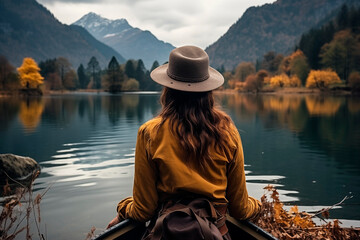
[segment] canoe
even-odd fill
[[[142,236],[145,230],[145,224],[139,223],[134,221],[127,219],[105,231],[94,238],[94,240],[130,240],[128,239],[134,240],[141,239]],[[233,240],[240,239],[247,239],[252,240],[256,239],[261,240],[278,240],[276,238],[256,225],[248,221],[239,221],[235,219],[230,216],[227,216],[227,225],[231,236]]]

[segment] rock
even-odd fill
[[[36,172],[40,170],[39,164],[33,159],[29,157],[18,156],[13,154],[0,154],[0,185],[4,185],[6,183],[6,179],[8,179],[10,184],[11,179],[22,182],[27,182],[32,180],[33,176]],[[8,176],[11,178],[9,180]]]

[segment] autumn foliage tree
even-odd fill
[[[331,85],[341,83],[341,81],[339,77],[336,72],[330,69],[326,70],[311,70],[307,79],[306,83],[306,87],[309,88],[317,88],[322,90],[327,88]]]
[[[259,92],[262,88],[264,84],[264,80],[268,75],[267,71],[265,70],[260,70],[257,74],[253,74],[248,76],[245,81],[245,89],[248,91],[252,91]]]
[[[298,49],[289,56],[285,57],[284,58],[281,63],[279,67],[279,72],[287,74],[289,76],[296,76],[300,79],[303,84],[304,84],[310,69],[306,58],[306,57],[301,50]]]
[[[30,58],[24,58],[22,65],[18,68],[17,69],[19,73],[21,85],[25,88],[28,89],[38,89],[41,84],[42,86],[43,82],[43,78],[40,73],[40,69],[34,59]]]
[[[281,87],[279,88],[288,87],[299,87],[301,86],[301,82],[299,78],[295,75],[294,75],[290,77],[287,74],[283,73],[283,74],[275,76],[270,79],[270,86],[273,87]]]

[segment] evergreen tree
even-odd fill
[[[148,90],[147,82],[146,81],[146,77],[145,72],[146,74],[146,69],[142,60],[140,58],[137,63],[137,66],[135,72],[135,79],[139,82],[140,88],[140,89],[144,90]]]
[[[88,84],[89,84],[89,79],[85,72],[85,69],[83,65],[81,63],[77,70],[77,72],[79,83],[81,89],[86,89]]]
[[[44,78],[47,87],[52,90],[58,90],[63,89],[63,84],[60,77],[59,72],[58,70],[57,72],[57,63],[56,65],[57,59],[55,58],[53,59],[48,59],[44,61],[40,62],[39,66],[41,70],[40,72],[41,74]]]
[[[52,59],[48,59],[39,63],[40,70],[40,74],[47,80],[49,74],[57,72],[56,71],[56,58]]]
[[[357,34],[360,33],[360,6],[357,10],[355,7],[353,7],[350,9],[349,18],[349,25],[353,33]]]
[[[158,61],[155,60],[153,63],[151,68],[150,71],[151,73],[155,68],[159,67],[159,65]]]
[[[110,61],[108,65],[108,74],[110,77],[112,83],[115,83],[116,79],[116,73],[119,71],[120,67],[119,69],[119,64],[115,56],[113,56]]]
[[[98,89],[102,88],[101,87],[101,78],[100,74],[101,70],[99,63],[96,58],[96,57],[93,56],[88,63],[87,68],[87,72],[91,74],[92,79],[93,83],[93,88]]]
[[[107,76],[107,78],[109,82],[109,91],[112,92],[117,92],[121,91],[122,85],[122,84],[124,81],[124,76],[123,72],[120,67],[118,62],[114,56],[113,56],[108,65]]]
[[[322,46],[326,43],[330,42],[332,39],[336,30],[334,25],[331,21],[330,23],[323,27],[319,29],[311,29],[308,33],[303,35],[299,43],[299,49],[304,53],[307,58],[309,64],[312,69],[319,69],[321,65],[320,62],[320,58],[319,56]]]
[[[339,13],[337,17],[337,22],[339,29],[344,29],[348,27],[349,25],[349,13],[348,6],[345,4],[343,4]]]
[[[125,74],[126,74],[128,78],[135,78],[135,69],[134,65],[133,60],[128,60],[125,65]]]

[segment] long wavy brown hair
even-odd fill
[[[169,120],[171,130],[178,138],[181,145],[188,155],[196,158],[201,166],[205,166],[207,161],[211,160],[210,151],[210,147],[216,146],[219,149],[224,149],[230,136],[230,125],[232,121],[228,115],[214,106],[214,99],[212,91],[206,92],[188,92],[180,91],[164,87],[160,100],[162,105],[162,109],[159,115],[162,119],[160,126],[167,120]]]

